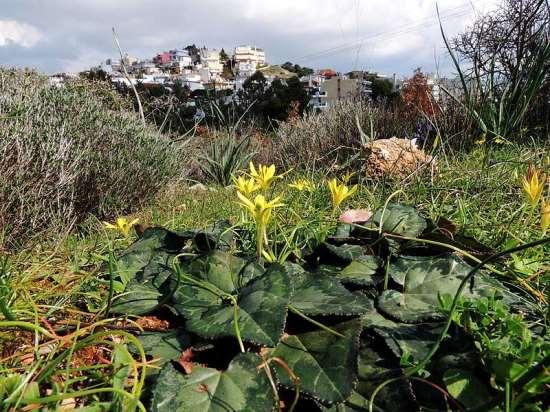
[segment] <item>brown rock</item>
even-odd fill
[[[364,168],[367,176],[373,178],[382,178],[403,179],[415,173],[423,173],[431,171],[435,164],[433,157],[427,154],[421,149],[417,148],[410,140],[393,137],[392,138],[375,140],[364,146],[365,154],[365,163]]]

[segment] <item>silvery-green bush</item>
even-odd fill
[[[0,69],[0,228],[4,244],[20,244],[46,229],[65,230],[92,214],[102,218],[132,211],[169,181],[182,173],[182,152],[176,145],[149,127],[144,127],[120,97],[105,84],[73,81],[59,87],[50,86],[47,78],[31,71]]]

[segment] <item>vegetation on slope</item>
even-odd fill
[[[0,195],[0,224],[4,244],[22,243],[46,229],[65,232],[92,214],[101,217],[134,210],[167,182],[182,173],[181,150],[166,138],[150,128],[144,129],[113,91],[100,85],[77,81],[60,88],[50,87],[46,77],[32,72],[0,69]]]

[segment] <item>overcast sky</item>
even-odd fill
[[[231,50],[237,44],[253,44],[265,48],[269,63],[278,64],[288,60],[314,68],[331,67],[341,72],[356,69],[371,69],[387,73],[410,74],[414,68],[421,66],[426,71],[434,71],[437,63],[441,71],[448,71],[450,66],[446,58],[437,23],[435,0],[115,0],[0,0],[0,66],[33,67],[45,72],[78,71],[100,63],[107,58],[117,56],[110,28],[116,26],[123,49],[132,55],[142,58],[152,57],[156,52],[193,43]],[[438,3],[446,32],[451,36],[465,29],[477,15],[493,11],[499,0],[439,0]]]

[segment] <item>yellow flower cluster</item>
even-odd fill
[[[523,189],[528,203],[533,207],[537,206],[542,195],[544,189],[544,185],[546,178],[545,174],[534,168],[532,164],[530,164],[526,174],[522,180]]]
[[[275,165],[255,165],[250,161],[248,173],[233,179],[237,193],[238,203],[247,213],[256,226],[256,246],[258,258],[262,257],[269,261],[275,261],[277,258],[269,248],[267,233],[267,228],[272,216],[272,210],[284,206],[281,196],[275,196],[270,200],[267,196],[272,183],[283,175],[277,175]],[[343,202],[357,191],[357,185],[349,187],[348,184],[353,174],[349,173],[340,180],[334,178],[326,183],[331,195],[333,212],[337,210]],[[307,179],[297,179],[287,186],[300,191],[313,192],[316,188],[315,184]]]
[[[295,189],[299,191],[306,191],[311,192],[315,190],[315,185],[310,180],[306,179],[299,179],[294,181],[290,184],[288,186]]]
[[[118,219],[117,217],[115,224],[112,224],[108,222],[103,222],[106,228],[119,231],[121,233],[126,237],[128,237],[133,226],[137,224],[139,220],[135,219],[129,222],[126,218],[120,217]]]
[[[339,182],[335,177],[328,182],[328,186],[330,191],[332,200],[333,210],[336,210],[344,200],[353,195],[357,190],[357,185],[355,185],[350,188],[343,182]]]
[[[277,196],[271,200],[266,199],[265,193],[275,179],[281,177],[276,174],[275,165],[266,166],[261,164],[256,168],[252,162],[249,163],[249,177],[241,176],[233,181],[237,190],[238,203],[249,212],[256,225],[256,240],[257,252],[259,257],[265,255],[264,250],[264,243],[266,246],[268,242],[267,235],[267,226],[271,217],[273,209],[284,206],[281,200],[281,196]],[[252,194],[259,190],[263,190],[264,194],[257,194],[252,200]]]
[[[523,191],[525,195],[527,203],[531,206],[532,210],[534,210],[540,202],[540,226],[544,234],[550,226],[550,198],[543,198],[544,187],[548,176],[541,171],[536,169],[532,164],[530,164],[526,174],[522,180]]]

